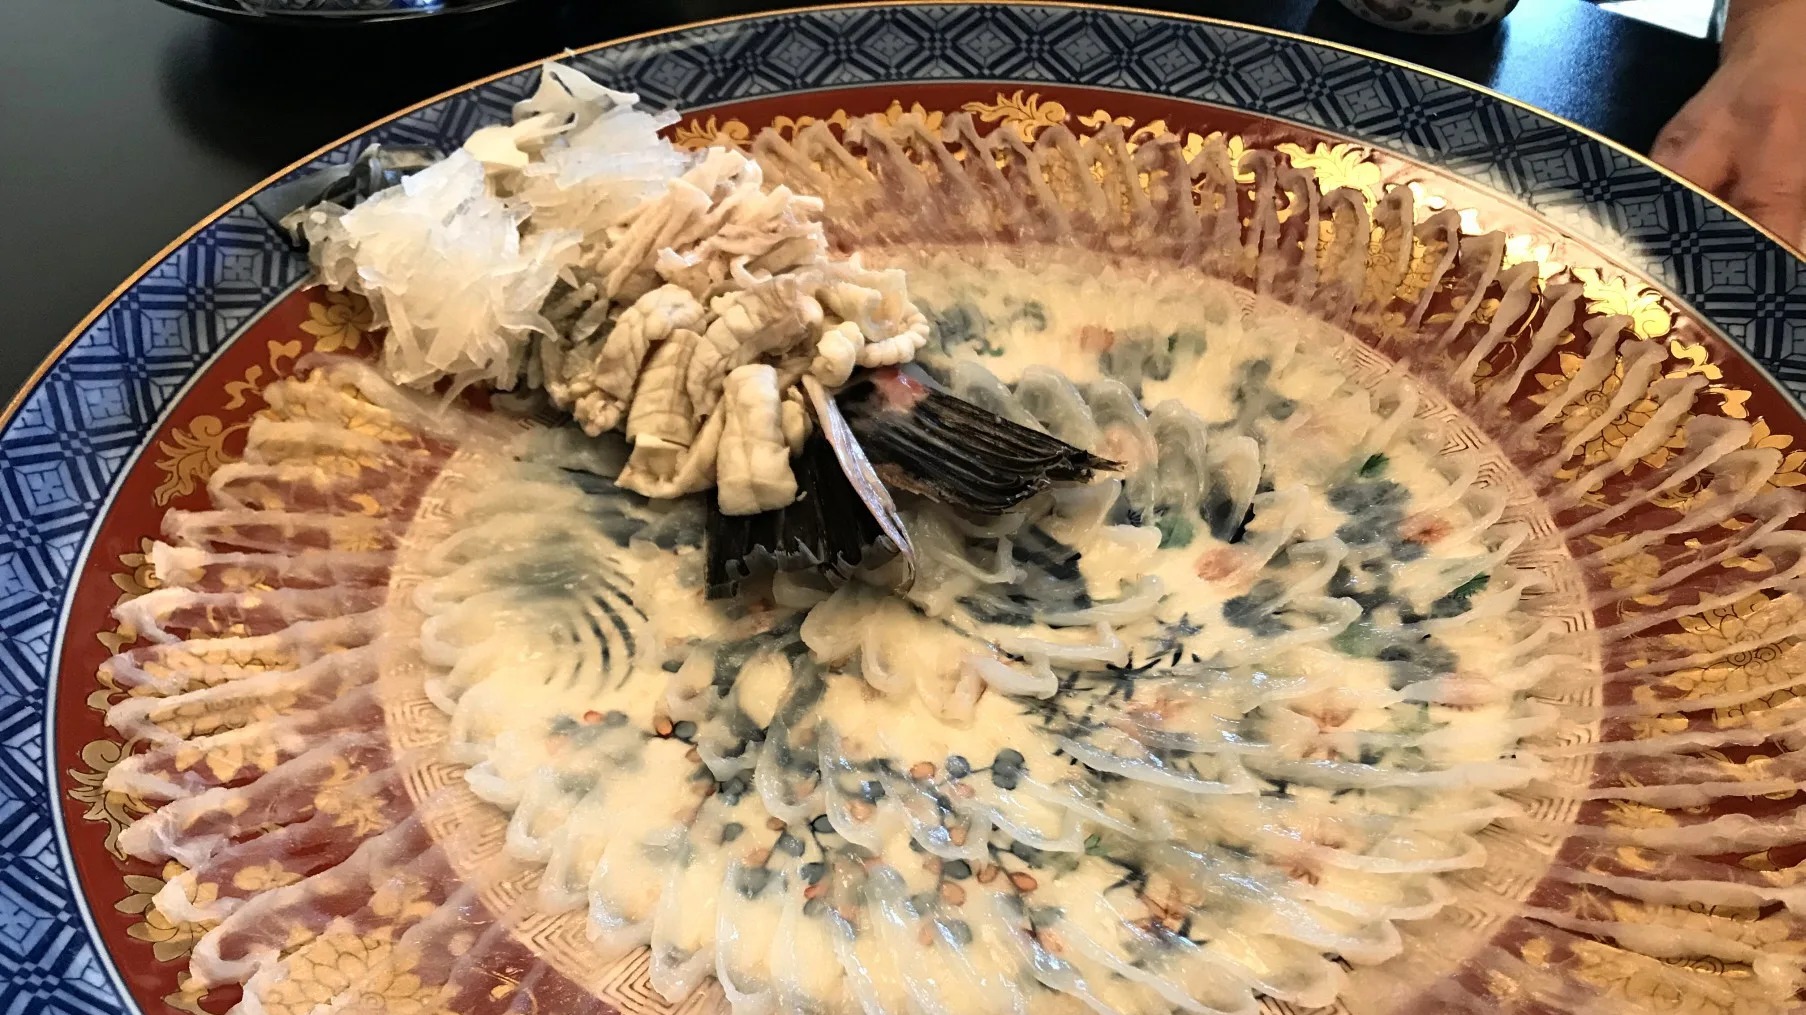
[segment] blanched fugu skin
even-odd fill
[[[480,499],[483,536],[459,535],[461,569],[431,577],[421,588],[436,610],[455,586],[493,618],[583,616],[602,602],[629,602],[632,654],[494,625],[457,652],[457,681],[439,687],[481,796],[512,810],[507,855],[546,866],[541,903],[580,909],[596,942],[652,948],[652,982],[674,1004],[714,976],[734,1010],[1253,1012],[1263,996],[1310,1008],[1332,1003],[1347,982],[1341,965],[1382,963],[1403,947],[1395,923],[1434,915],[1449,897],[1441,879],[1484,862],[1475,832],[1509,808],[1500,794],[1536,777],[1514,744],[1544,721],[1519,693],[1535,663],[1534,622],[1516,607],[1526,579],[1502,559],[1517,536],[1492,525],[1489,501],[1450,484],[1439,448],[1352,382],[1332,383],[1329,351],[1287,346],[1257,322],[1237,321],[1161,351],[1169,361],[1149,369],[1125,345],[1088,370],[1062,327],[1083,311],[1045,305],[1042,348],[1078,376],[969,351],[1007,316],[999,298],[927,274],[922,291],[966,304],[967,333],[944,332],[929,361],[953,387],[998,412],[1122,461],[1122,478],[1043,494],[1000,517],[963,516],[924,501],[904,508],[921,573],[906,597],[858,579],[833,590],[785,575],[764,597],[708,602],[695,546],[677,546],[677,568],[636,548],[637,534],[580,522],[619,494]],[[785,445],[771,366],[732,370],[724,394],[722,442],[777,456]],[[539,574],[556,559],[563,579],[522,586],[507,574]],[[1340,434],[1332,452],[1297,435],[1319,428]],[[722,470],[721,495],[742,483]]]
[[[831,387],[844,384],[855,367],[906,363],[927,339],[927,319],[911,304],[902,272],[867,270],[858,258],[829,251],[818,199],[765,183],[762,166],[738,150],[718,147],[687,153],[657,135],[676,115],[638,110],[638,96],[605,89],[575,70],[548,62],[535,95],[515,106],[512,123],[482,128],[451,156],[349,209],[323,204],[303,214],[301,229],[322,282],[369,298],[376,324],[390,330],[383,346],[383,367],[394,382],[420,388],[482,384],[495,389],[541,388],[591,436],[625,428],[636,455],[622,485],[649,497],[668,499],[707,489],[716,483],[722,421],[712,419],[729,376],[737,368],[761,362],[775,369],[780,391],[787,392],[806,374]],[[730,494],[721,504],[728,514],[753,513],[794,481],[787,461],[776,461],[759,497]]]
[[[597,301],[576,317],[577,327],[595,319],[596,307],[618,307],[613,325],[601,323],[601,342],[553,334],[540,343],[540,354],[553,404],[570,409],[588,431],[599,433],[624,421],[635,453],[622,485],[647,497],[670,498],[715,484],[724,473],[744,475],[743,449],[743,441],[719,442],[715,417],[732,373],[755,364],[771,370],[779,401],[801,401],[798,383],[805,374],[827,385],[844,385],[855,367],[908,361],[927,339],[927,321],[909,300],[901,272],[867,270],[858,258],[831,254],[819,222],[820,203],[782,187],[766,189],[760,165],[735,150],[712,149],[664,191],[636,208],[615,228],[592,277],[579,268],[580,289]],[[761,464],[760,495],[748,497],[745,480],[718,495],[722,513],[738,516],[785,506],[795,499],[795,481],[787,457]],[[655,431],[635,419],[661,420]]]

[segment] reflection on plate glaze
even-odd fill
[[[1773,637],[1787,628],[1785,621],[1777,627],[1763,626],[1757,630],[1766,656],[1745,661],[1734,654],[1710,669],[1677,673],[1647,687],[1638,688],[1637,695],[1646,700],[1663,700],[1669,690],[1692,698],[1709,697],[1719,691],[1773,686],[1776,675],[1769,668],[1775,659],[1785,656],[1796,644],[1795,639]],[[1667,988],[1644,962],[1608,945],[1591,944],[1581,947],[1561,946],[1573,954],[1562,962],[1579,962],[1583,979],[1622,991],[1628,997],[1643,997]],[[1687,637],[1697,638],[1706,651],[1746,632],[1751,618],[1773,613],[1777,621],[1793,615],[1798,608],[1793,600],[1778,600],[1770,593],[1748,598],[1729,614],[1714,610],[1692,617],[1681,617],[1678,622]],[[1627,312],[1639,334],[1655,337],[1665,334],[1673,312],[1661,307],[1658,295],[1617,278],[1588,286],[1587,295],[1596,310]],[[1648,923],[1660,926],[1683,926],[1698,917],[1683,911],[1654,906],[1640,907],[1616,901],[1608,907],[1609,915],[1601,915],[1598,901],[1583,891],[1567,897],[1563,903],[1576,917]],[[1618,435],[1616,444],[1601,436],[1602,448],[1619,448],[1647,422],[1646,409],[1640,419],[1637,405],[1621,411],[1606,434]],[[1614,809],[1606,820],[1619,827],[1645,827],[1675,820],[1665,812],[1649,808],[1659,819],[1633,807]],[[1752,910],[1722,908],[1708,915],[1712,918],[1748,922],[1755,937],[1771,936],[1768,929],[1782,926]],[[1710,378],[1713,366],[1694,358],[1705,351],[1701,347],[1670,345],[1675,360],[1673,366],[1676,373],[1696,372]],[[1572,432],[1586,425],[1611,403],[1609,393],[1602,390],[1585,401],[1596,408],[1592,418],[1577,412],[1570,421],[1565,415],[1562,425]],[[1659,716],[1634,731],[1639,735],[1666,735],[1684,727],[1685,719],[1678,716]],[[1716,384],[1711,390],[1722,397],[1717,411],[1735,418],[1736,410],[1748,397],[1748,393]],[[1715,714],[1717,726],[1735,729],[1753,720],[1741,705],[1721,706]],[[1522,950],[1522,958],[1533,965],[1552,960],[1553,946],[1533,941]],[[1785,449],[1791,445],[1791,438],[1768,434],[1765,422],[1758,420],[1763,429],[1759,436],[1751,436],[1751,446]],[[1720,973],[1732,979],[1749,976],[1746,966],[1717,962],[1715,969],[1710,962],[1694,966],[1706,972]],[[355,950],[362,955],[373,954],[390,944],[379,934],[369,940],[356,939]],[[350,949],[352,944],[329,934],[308,948],[322,948],[322,956],[343,943]],[[1785,468],[1771,481],[1778,485],[1791,485],[1788,475],[1798,476],[1800,463],[1787,459],[1792,464],[1791,473]],[[1630,587],[1644,580],[1648,575],[1628,567],[1623,587]],[[1725,759],[1726,772],[1748,778],[1748,767]],[[313,996],[305,981],[298,978],[295,988],[297,1000]],[[1691,1010],[1703,1011],[1730,1010],[1701,1000]],[[736,121],[729,121],[720,128],[728,137],[734,137]],[[199,480],[219,462],[215,462],[193,471]],[[1782,691],[1763,703],[1773,707],[1789,692]],[[398,982],[407,984],[408,970],[402,966]],[[1341,155],[1331,161],[1340,166],[1345,160]],[[202,886],[194,897],[197,901],[207,888]],[[144,579],[137,584],[148,588],[152,581]],[[507,984],[497,983],[495,990],[509,989]],[[706,125],[696,124],[691,126],[700,133]],[[1613,376],[1622,377],[1621,363]],[[1571,377],[1564,367],[1558,376]],[[1701,403],[1700,410],[1707,411],[1710,403]],[[220,462],[230,457],[229,453],[220,454]],[[706,124],[712,135],[716,125]],[[288,373],[286,367],[271,373]],[[127,815],[122,801],[120,815]],[[107,697],[104,693],[100,704],[104,706]],[[1604,279],[1603,272],[1594,277]]]

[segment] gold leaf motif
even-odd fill
[[[1372,160],[1372,150],[1350,143],[1327,144],[1319,142],[1310,151],[1295,143],[1288,142],[1277,145],[1277,150],[1287,155],[1295,168],[1312,170],[1325,193],[1340,187],[1348,187],[1362,193],[1370,207],[1377,205],[1382,168]]]
[[[154,541],[148,537],[141,537],[138,551],[122,554],[117,559],[118,563],[126,567],[127,571],[115,573],[109,577],[115,586],[120,589],[125,599],[135,598],[160,587],[161,583],[156,574],[150,556]]]
[[[323,781],[314,798],[315,810],[333,816],[335,827],[349,827],[354,835],[363,836],[382,828],[387,824],[382,814],[382,802],[380,798],[358,789],[354,784],[369,774],[364,769],[353,766],[343,758],[335,758],[332,763],[332,772]]]
[[[1806,449],[1793,449],[1794,436],[1774,433],[1765,417],[1758,417],[1751,427],[1750,437],[1743,446],[1747,449],[1768,449],[1785,452],[1774,475],[1770,477],[1766,485],[1770,488],[1790,488],[1806,486]],[[1677,486],[1654,500],[1658,505],[1677,511],[1686,511],[1704,488],[1700,480],[1695,478]],[[1733,518],[1721,523],[1724,527],[1733,528],[1740,524]]]
[[[1747,404],[1752,392],[1745,390],[1735,389],[1720,385],[1711,385],[1707,390],[1721,397],[1720,413],[1728,418],[1747,419],[1749,414]]]
[[[1571,462],[1556,474],[1569,479],[1583,470],[1614,458],[1626,442],[1648,424],[1657,407],[1653,399],[1645,397],[1630,405],[1611,421],[1604,430],[1584,445],[1578,462]],[[1603,384],[1566,404],[1559,419],[1564,432],[1573,433],[1595,423],[1610,406],[1623,381],[1623,363],[1621,359]],[[1562,352],[1557,358],[1559,373],[1537,373],[1534,377],[1543,390],[1530,397],[1535,404],[1547,404],[1554,397],[1553,393],[1578,374],[1585,359],[1576,353]],[[1677,429],[1665,443],[1638,460],[1651,468],[1659,468],[1668,462],[1674,451],[1684,447],[1684,438]]]
[[[1678,715],[1658,715],[1633,718],[1628,723],[1634,738],[1643,739],[1665,736],[1685,731],[1690,724],[1686,717]]]
[[[1413,238],[1411,263],[1397,290],[1398,299],[1407,305],[1415,304],[1429,284],[1432,267],[1439,254],[1419,237]],[[1404,323],[1402,314],[1399,323]]]
[[[1048,126],[1065,123],[1069,115],[1063,104],[1054,100],[1042,101],[1038,92],[1024,94],[1024,90],[1019,89],[1010,95],[998,94],[995,103],[973,102],[964,103],[962,109],[973,114],[984,122],[1015,126],[1025,140],[1032,140],[1039,131]]]
[[[906,108],[896,101],[892,101],[886,109],[877,115],[889,124],[896,124],[906,119],[913,119],[921,124],[929,132],[938,132],[943,124],[944,114],[938,110],[927,110],[918,102]]]
[[[1214,132],[1201,138],[1197,135],[1188,135],[1186,150],[1188,157],[1195,157],[1211,139],[1221,138],[1227,150],[1228,161],[1237,183],[1252,184],[1256,177],[1252,171],[1243,169],[1241,164],[1247,150],[1246,141],[1239,135],[1226,135],[1222,132]],[[1196,139],[1196,149],[1192,150],[1192,139]]]
[[[1741,762],[1732,759],[1721,751],[1712,750],[1701,752],[1701,756],[1718,763],[1718,776],[1724,781],[1735,782],[1792,782],[1791,778],[1784,778],[1783,773],[1776,770],[1774,756],[1755,755]],[[1762,796],[1766,799],[1781,800],[1794,796],[1799,790],[1792,788],[1785,788]]]
[[[1790,596],[1772,600],[1758,591],[1732,605],[1677,619],[1681,631],[1662,636],[1677,651],[1714,660],[1706,665],[1682,670],[1668,676],[1664,681],[1690,699],[1775,686],[1782,687],[1799,674],[1798,665],[1800,638],[1779,636],[1804,617],[1799,598]]]
[[[1607,565],[1607,573],[1613,588],[1620,590],[1637,589],[1641,591],[1631,597],[1630,601],[1645,607],[1659,606],[1667,601],[1667,594],[1654,594],[1649,591],[1663,571],[1662,563],[1653,553],[1644,550],[1617,558]],[[1591,535],[1586,538],[1596,547],[1603,548],[1621,543],[1630,537],[1627,532],[1605,535]]]
[[[418,881],[408,881],[402,884],[392,879],[385,881],[375,890],[370,899],[371,912],[388,920],[410,922],[432,913],[436,907],[434,903],[426,898],[426,886]]]
[[[419,958],[409,949],[397,948],[387,928],[360,935],[342,921],[337,921],[323,934],[286,958],[287,977],[271,985],[262,995],[263,1009],[271,1015],[304,1015],[331,1007],[348,985],[358,986],[349,1008],[333,1008],[357,1015],[451,1015],[415,972]]]
[[[793,118],[786,116],[775,117],[769,127],[781,136],[793,137],[801,130],[819,122],[843,128],[847,127],[852,119],[845,109],[837,109],[825,119],[808,116]]]
[[[302,340],[296,339],[285,342],[272,340],[267,343],[268,363],[274,375],[280,376],[283,372],[283,363],[298,358],[301,352]]]
[[[185,870],[180,864],[172,862],[165,865],[160,877],[141,875],[126,875],[123,881],[131,893],[114,905],[117,911],[132,915],[143,914],[144,920],[127,927],[128,937],[151,944],[153,956],[160,962],[169,962],[187,955],[216,921],[193,923],[172,921],[154,905],[154,897]],[[198,905],[205,905],[217,899],[217,885],[202,883],[192,900]]]
[[[1673,315],[1657,291],[1640,285],[1625,277],[1606,277],[1599,269],[1580,267],[1571,272],[1581,284],[1588,309],[1596,313],[1628,316],[1631,320],[1631,330],[1641,338],[1652,339],[1667,335],[1672,329]]]
[[[1174,133],[1163,118],[1158,118],[1138,127],[1135,119],[1125,116],[1112,116],[1106,111],[1099,109],[1090,114],[1081,114],[1076,117],[1080,124],[1095,131],[1111,124],[1122,129],[1125,140],[1131,150],[1139,143]],[[1188,160],[1203,148],[1203,138],[1193,133],[1187,139],[1195,139],[1196,149],[1182,148]]]
[[[1507,237],[1501,262],[1501,268],[1508,268],[1526,262],[1535,263],[1538,282],[1544,282],[1557,273],[1566,269],[1567,265],[1556,258],[1555,242],[1529,233],[1515,233]]]
[[[1658,829],[1678,826],[1678,819],[1666,810],[1639,803],[1624,801],[1613,801],[1605,816],[1607,822],[1615,827],[1634,829]]]
[[[207,988],[190,975],[183,975],[178,982],[178,992],[164,995],[161,1000],[164,1005],[174,1010],[192,1015],[213,1015],[199,1005],[207,992]]]
[[[195,750],[192,758],[185,757],[179,750],[175,763],[177,770],[184,770],[203,760],[212,775],[223,782],[231,779],[239,772],[247,767],[266,773],[278,764],[280,757],[277,747],[273,742],[250,743],[239,741],[203,751]]]
[[[1714,724],[1720,728],[1760,727],[1773,720],[1767,716],[1793,700],[1805,700],[1798,691],[1791,689],[1784,689],[1741,705],[1722,707],[1714,710]]]
[[[704,121],[693,119],[686,124],[679,125],[674,132],[673,141],[678,147],[690,150],[701,150],[713,146],[734,147],[744,149],[750,146],[750,130],[744,122],[733,118],[719,123],[716,116],[711,115]]]
[[[135,820],[151,810],[138,796],[106,790],[103,785],[107,773],[130,752],[132,744],[122,744],[107,740],[96,740],[84,746],[79,754],[86,769],[70,769],[67,774],[77,784],[69,793],[71,798],[85,805],[82,819],[106,823],[107,831],[103,843],[107,851],[122,861],[127,857],[118,844],[119,834]]]
[[[120,832],[150,808],[135,795],[104,790],[105,776],[118,762],[131,753],[136,741],[120,742],[104,738],[85,745],[79,753],[85,768],[67,770],[76,787],[70,791],[71,798],[86,805],[82,818],[109,826],[102,845],[117,858],[126,859],[117,842]],[[138,550],[119,555],[117,560],[126,570],[109,575],[110,581],[121,593],[114,605],[124,603],[162,585],[149,558],[153,540],[141,537]],[[113,680],[110,669],[103,668],[97,672],[98,688],[87,697],[87,706],[104,714],[124,692]],[[95,636],[109,652],[116,653],[137,639],[137,632],[124,620]]]
[[[1136,121],[1132,118],[1125,116],[1113,116],[1104,109],[1096,109],[1092,114],[1078,114],[1077,119],[1080,124],[1095,130],[1111,124],[1118,126],[1126,132],[1134,129]]]
[[[1782,434],[1775,434],[1765,417],[1758,417],[1753,425],[1750,439],[1745,446],[1752,449],[1766,449],[1786,452],[1776,473],[1768,482],[1768,487],[1785,488],[1806,485],[1806,475],[1802,475],[1802,468],[1806,466],[1806,449],[1793,449],[1794,437]]]
[[[245,405],[249,397],[257,396],[260,389],[259,381],[263,368],[257,365],[251,365],[247,369],[243,379],[226,383],[225,390],[230,397],[225,408],[236,409]]]
[[[232,878],[234,887],[245,892],[257,892],[297,883],[302,880],[302,875],[283,866],[278,862],[273,860],[265,864],[241,868]]]
[[[138,551],[119,555],[118,562],[129,570],[112,573],[108,578],[122,594],[115,601],[116,607],[161,585],[148,558],[154,541],[147,537],[140,540]],[[111,653],[116,653],[137,639],[137,633],[129,623],[120,620],[111,630],[97,633],[96,638]],[[90,701],[91,707],[103,712],[112,705],[111,694],[119,691],[103,672],[100,681],[105,692],[99,701]]]
[[[1682,364],[1668,371],[1666,377],[1677,378],[1696,375],[1712,380],[1718,380],[1723,378],[1722,369],[1709,361],[1709,349],[1702,343],[1687,343],[1679,337],[1669,339],[1668,348],[1671,355]]]
[[[1573,957],[1572,972],[1579,979],[1601,989],[1608,998],[1619,998],[1626,1006],[1641,1010],[1656,1010],[1683,1015],[1734,1015],[1738,1001],[1735,997],[1725,998],[1694,992],[1684,993],[1669,980],[1655,975],[1659,961],[1604,943],[1576,938],[1568,947]]]
[[[309,320],[301,324],[301,330],[315,337],[314,350],[322,353],[355,351],[360,347],[366,334],[372,326],[372,312],[366,300],[341,292],[327,292],[325,302],[311,302],[308,308]]]
[[[202,414],[195,417],[188,427],[173,430],[169,442],[158,442],[157,449],[164,456],[155,460],[155,466],[166,475],[153,492],[153,498],[158,506],[166,506],[173,498],[191,493],[229,459],[224,447],[225,440],[233,433],[246,428],[249,423],[240,423],[227,427],[215,416]]]

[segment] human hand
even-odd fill
[[[1652,151],[1653,159],[1718,195],[1796,247],[1806,249],[1806,0],[1731,0],[1720,66],[1704,87],[1664,128]]]

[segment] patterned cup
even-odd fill
[[[1493,24],[1505,17],[1517,4],[1519,0],[1340,0],[1343,6],[1365,20],[1393,29],[1420,34],[1450,34],[1471,31]]]

